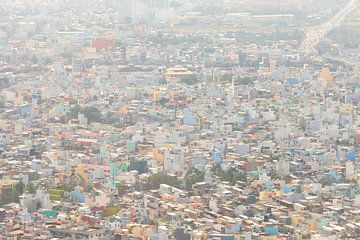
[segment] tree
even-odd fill
[[[97,182],[93,184],[93,188],[97,189],[101,189],[102,185],[98,182]]]
[[[93,106],[88,106],[84,108],[83,108],[79,105],[77,105],[72,108],[69,111],[63,118],[63,122],[66,122],[70,120],[71,119],[75,119],[77,118],[79,113],[83,113],[90,123],[95,122],[101,122],[103,121],[101,112],[100,111],[97,107]]]
[[[269,158],[269,162],[273,162],[275,160],[280,160],[280,156],[275,154],[271,154]]]
[[[31,183],[29,184],[27,184],[25,188],[26,189],[26,193],[33,194],[35,194],[37,189],[35,185]]]
[[[191,168],[187,173],[185,177],[185,180],[186,188],[189,189],[196,183],[201,182],[205,181],[204,180],[205,173],[201,171],[197,170],[199,169]]]
[[[358,184],[357,180],[353,179],[349,179],[343,178],[339,181],[342,183],[348,183],[352,185],[353,186],[358,186]]]
[[[245,85],[249,85],[253,83],[254,81],[255,80],[250,77],[243,77],[239,79],[240,84]]]
[[[179,188],[181,184],[181,181],[175,176],[168,175],[168,174],[164,172],[162,172],[152,175],[146,179],[145,184],[145,188],[148,189],[158,189],[160,186],[160,184],[165,184],[170,185],[170,186]]]
[[[193,85],[197,83],[198,81],[197,77],[193,74],[191,77],[183,77],[181,78],[181,82],[182,82],[188,85]]]
[[[1,101],[0,99],[0,108],[5,108],[6,106],[5,101]]]
[[[84,147],[82,145],[78,144],[76,144],[68,140],[62,140],[61,143],[61,147],[65,150],[74,150],[79,151],[84,150]]]
[[[79,116],[77,115],[83,111],[83,110],[80,105],[77,105],[73,107],[66,113],[66,115],[62,117],[62,122],[67,123],[69,120],[74,119],[75,119]]]
[[[222,81],[229,82],[233,81],[232,80],[232,76],[233,78],[232,74],[228,73],[224,73],[226,74],[223,74],[222,79]]]
[[[20,182],[15,185],[15,189],[19,194],[23,194],[25,188],[25,184],[21,182]]]
[[[63,190],[65,192],[70,192],[74,190],[74,189],[71,185],[67,183],[62,183],[64,184],[61,184],[57,186],[56,185],[56,189]]]
[[[121,182],[116,183],[116,188],[117,186],[118,192],[121,196],[122,195],[129,189],[129,186],[123,181],[119,181]]]
[[[167,103],[169,102],[169,100],[165,98],[161,98],[159,101],[159,104],[163,106]]]
[[[25,185],[23,183],[19,182],[12,188],[8,189],[4,189],[0,195],[0,204],[1,206],[12,202],[19,202],[19,196],[23,194],[25,189]]]
[[[229,183],[234,184],[238,181],[245,182],[247,181],[245,173],[234,168],[229,168],[228,170],[224,171],[221,166],[220,163],[213,168],[214,173],[224,181],[231,182]]]
[[[93,106],[89,106],[91,107],[85,107],[84,111],[83,111],[85,116],[88,119],[89,123],[94,122],[100,122],[102,121],[102,117],[101,113],[99,109]]]
[[[91,153],[97,155],[100,153],[100,149],[94,148],[92,150],[91,148]]]

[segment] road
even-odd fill
[[[312,29],[307,32],[305,38],[304,38],[301,46],[301,50],[306,54],[312,54],[315,50],[315,48],[326,35],[332,30],[340,25],[352,11],[356,9],[356,4],[358,0],[350,0],[345,6],[344,8],[337,12],[338,13],[328,21],[317,27],[316,29]]]

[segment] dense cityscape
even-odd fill
[[[274,239],[295,240],[360,239],[360,2],[356,0],[62,0],[0,0],[0,239],[174,240],[251,240]]]

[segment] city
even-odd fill
[[[295,240],[360,239],[360,37],[360,2],[355,0],[78,0],[0,0],[0,239],[41,239],[182,240],[272,240],[278,239]]]

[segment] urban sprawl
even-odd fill
[[[65,0],[0,0],[0,239],[40,239],[187,240],[334,239],[360,239],[360,2],[355,0]]]

